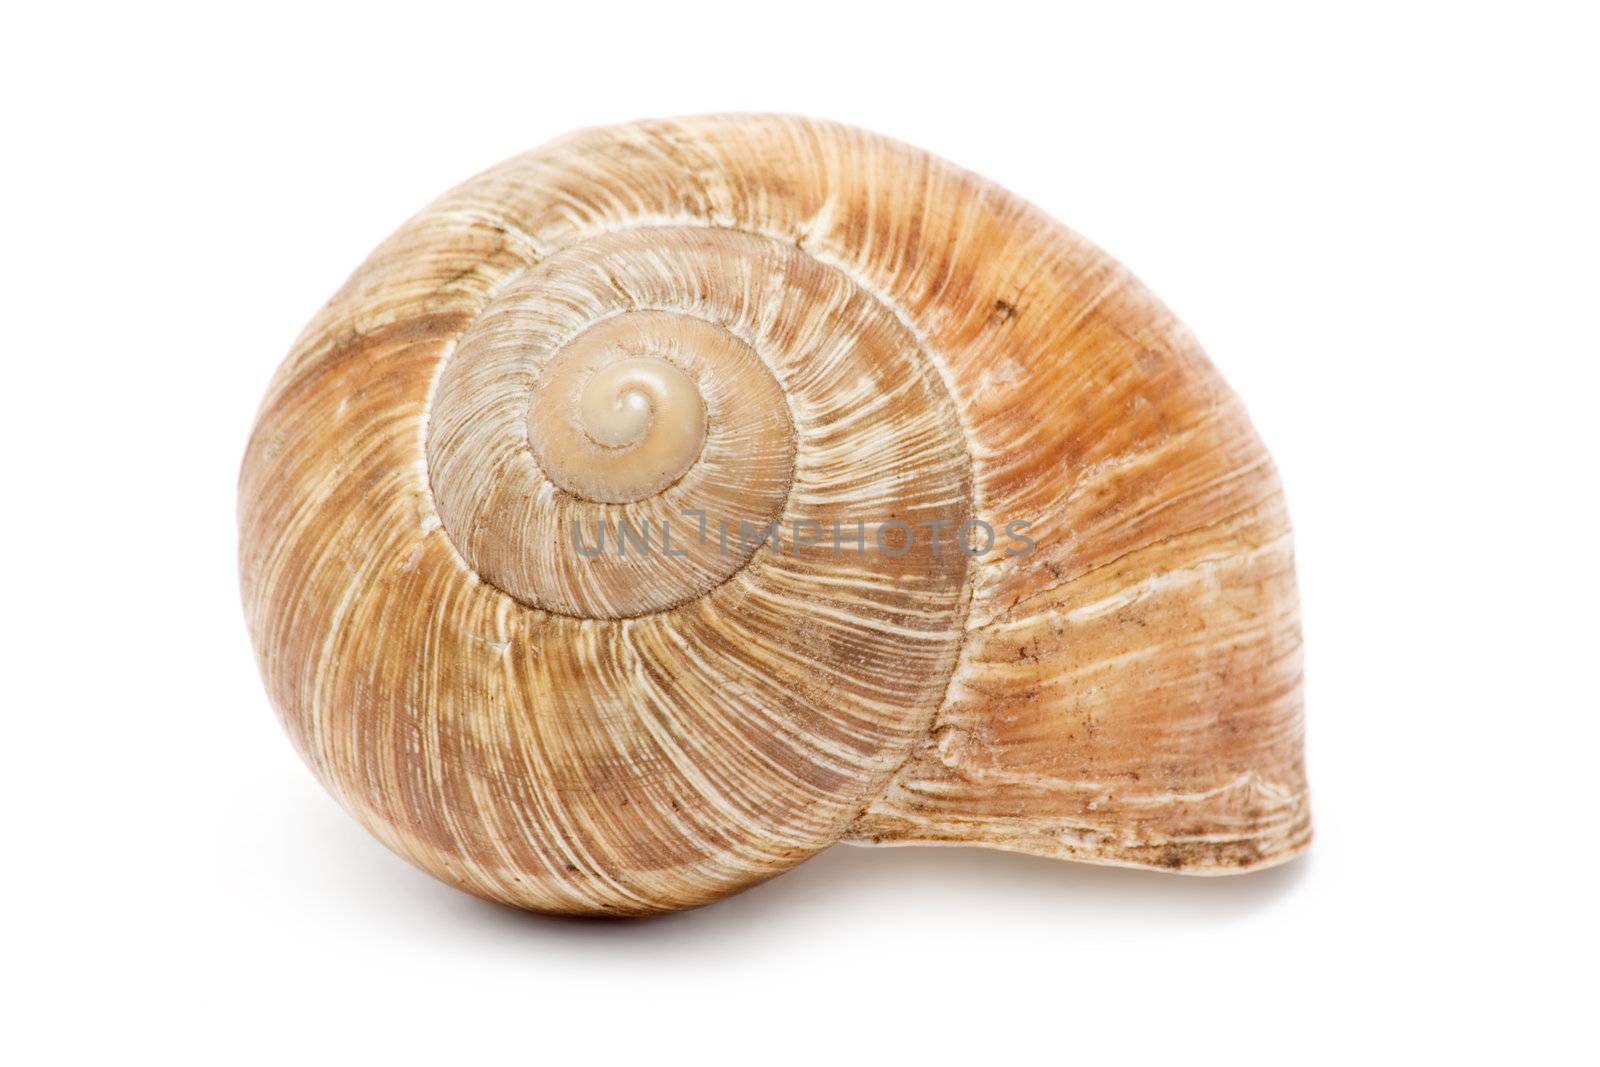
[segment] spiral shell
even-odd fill
[[[448,882],[487,898],[554,913],[637,914],[703,904],[781,872],[835,842],[962,842],[1098,862],[1221,874],[1277,863],[1310,838],[1302,755],[1300,640],[1288,521],[1275,471],[1240,406],[1183,327],[1115,261],[1014,196],[923,152],[855,129],[799,118],[722,116],[586,130],[500,165],[448,193],[385,241],[306,329],[271,384],[245,457],[240,487],[241,575],[248,622],[270,696],[296,746],[339,801],[392,850]],[[1011,530],[1007,550],[974,551],[983,534]]]

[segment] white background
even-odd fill
[[[441,0],[353,9],[18,5],[0,30],[3,146],[5,697],[4,1058],[11,1062],[760,1062],[1304,1062],[1339,1056],[1593,1061],[1596,828],[1596,430],[1600,102],[1596,24],[1584,7],[1295,8],[843,4],[477,6]],[[1271,873],[1212,881],[1085,867],[971,849],[835,849],[770,884],[697,912],[629,925],[549,920],[482,903],[433,882],[381,849],[322,793],[283,737],[259,685],[237,602],[234,513],[236,470],[261,392],[301,326],[381,238],[432,197],[472,173],[577,126],[656,115],[765,108],[838,118],[926,146],[1027,196],[1128,263],[1196,330],[1277,456],[1296,524],[1308,658],[1309,755],[1318,838],[1309,857]]]

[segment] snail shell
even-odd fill
[[[381,245],[307,328],[271,383],[243,463],[239,501],[243,602],[267,689],[293,742],[338,801],[398,855],[469,893],[546,912],[634,914],[701,905],[781,872],[836,842],[983,844],[1066,859],[1207,873],[1249,870],[1287,860],[1310,840],[1302,746],[1300,638],[1289,526],[1275,469],[1238,403],[1183,326],[1123,268],[1087,242],[995,185],[913,148],[856,129],[801,118],[720,116],[586,130],[504,163],[446,194]],[[1025,530],[994,551],[975,552],[985,531]]]

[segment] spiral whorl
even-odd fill
[[[501,293],[467,329],[441,377],[429,424],[429,481],[448,535],[478,575],[531,606],[581,618],[631,618],[684,604],[727,581],[761,551],[793,549],[796,534],[873,520],[925,471],[935,484],[957,479],[935,518],[958,523],[964,516],[964,455],[952,403],[915,343],[893,316],[839,273],[792,249],[760,237],[702,229],[648,227],[594,238],[551,257]],[[842,557],[856,570],[877,565],[853,550]],[[822,571],[838,566],[838,555],[813,552]],[[929,432],[942,432],[944,452],[928,450]],[[819,466],[830,454],[850,461]]]

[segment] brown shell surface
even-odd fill
[[[267,690],[293,742],[330,792],[384,844],[424,870],[479,896],[551,913],[638,914],[704,904],[779,873],[836,842],[981,844],[1060,858],[1211,874],[1251,870],[1293,857],[1311,836],[1302,750],[1301,647],[1290,530],[1277,475],[1243,408],[1182,325],[1119,263],[1015,196],[927,153],[857,129],[797,117],[717,116],[588,129],[508,161],[448,192],[381,245],[307,327],[271,383],[244,460],[239,497],[243,602]],[[704,447],[682,476],[644,499],[604,502],[570,492],[541,469],[527,420],[544,368],[605,359],[610,347],[664,359],[695,382],[707,409]],[[780,538],[724,551],[702,536],[665,553],[579,558],[566,529],[667,521],[689,510],[779,524]],[[1032,553],[967,555],[916,537],[902,553],[801,545],[795,529],[896,520],[927,529],[1027,521]]]

